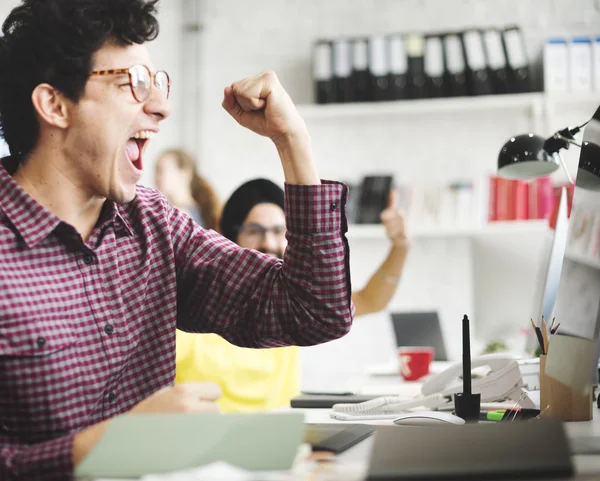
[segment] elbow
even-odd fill
[[[350,305],[346,305],[344,309],[334,312],[324,324],[328,327],[327,331],[327,341],[330,341],[342,338],[350,332],[355,315],[355,308],[354,303],[350,303]]]

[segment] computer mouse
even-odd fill
[[[448,412],[438,411],[414,411],[399,415],[396,419],[393,420],[393,423],[399,425],[409,425],[416,426],[429,425],[452,424],[456,425],[465,424],[465,420]]]

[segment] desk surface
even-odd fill
[[[286,473],[280,476],[271,476],[257,475],[257,479],[273,481],[281,480],[288,481],[304,481],[308,479],[312,481],[359,481],[365,479],[368,469],[370,453],[373,445],[374,437],[369,437],[330,461],[320,463],[307,461],[300,463],[292,473]],[[594,420],[586,422],[565,423],[567,435],[570,439],[578,437],[593,437],[600,438],[600,410],[594,408]],[[575,479],[600,479],[600,455],[579,455],[573,457],[577,475]],[[381,392],[385,384],[388,389],[395,385],[394,394],[416,395],[420,387],[417,383],[402,386],[392,379],[371,379],[371,383],[364,384],[363,392]],[[347,423],[333,419],[329,416],[331,409],[293,409],[305,413],[305,423]],[[359,423],[383,425],[391,425],[393,421],[359,421],[353,420],[352,423]],[[166,475],[163,479],[176,479],[182,481],[182,477],[172,478]]]
[[[374,438],[370,437],[340,455],[328,466],[315,467],[318,476],[314,480],[343,480],[356,481],[365,479],[368,467],[368,461]],[[600,479],[600,455],[573,456],[577,477],[577,479]],[[594,407],[595,420],[587,422],[579,422],[565,423],[568,438],[581,437],[600,437],[600,412]],[[330,409],[305,409],[305,420],[312,423],[325,422],[344,423],[344,421],[336,421],[329,417]],[[363,423],[382,425],[391,425],[392,421],[362,421]],[[352,421],[357,424],[361,421]],[[321,477],[322,472],[324,477]]]

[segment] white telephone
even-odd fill
[[[391,415],[415,408],[422,407],[430,409],[445,409],[452,408],[454,403],[453,395],[462,391],[462,380],[458,378],[462,373],[462,363],[458,363],[426,381],[421,388],[421,395],[410,400],[400,396],[384,396],[360,403],[350,404],[335,404],[332,409],[331,417],[348,421],[349,417],[343,414],[354,414]],[[532,408],[536,407],[523,388],[524,385],[518,361],[505,355],[491,354],[482,356],[472,359],[471,368],[489,367],[489,371],[484,377],[472,380],[472,393],[481,393],[481,402],[501,402],[507,400],[513,400],[520,403],[522,408]]]

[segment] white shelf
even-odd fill
[[[319,104],[299,105],[298,109],[304,120],[320,119],[340,117],[366,117],[411,114],[429,114],[437,112],[449,112],[495,110],[517,109],[528,110],[541,102],[543,93],[529,93],[527,94],[501,95],[495,95],[471,97],[461,97],[394,101],[333,104]]]
[[[496,222],[489,223],[483,226],[475,227],[446,227],[416,228],[409,230],[410,236],[414,238],[442,238],[465,237],[474,237],[490,235],[518,235],[549,232],[548,220],[531,220],[529,221],[518,221]],[[382,239],[386,237],[385,230],[382,225],[356,224],[351,224],[348,229],[348,237],[351,239]]]
[[[305,120],[315,120],[333,118],[400,116],[410,114],[428,114],[448,112],[456,113],[465,112],[512,110],[520,110],[532,112],[540,112],[544,109],[551,111],[559,111],[564,108],[586,109],[593,112],[600,104],[600,92],[568,93],[550,93],[537,92],[533,93],[462,97],[427,99],[335,104],[306,104],[297,106],[300,113]]]
[[[600,269],[600,260],[587,255],[571,251],[567,251],[565,254],[565,258],[581,264],[583,264],[596,269]]]

